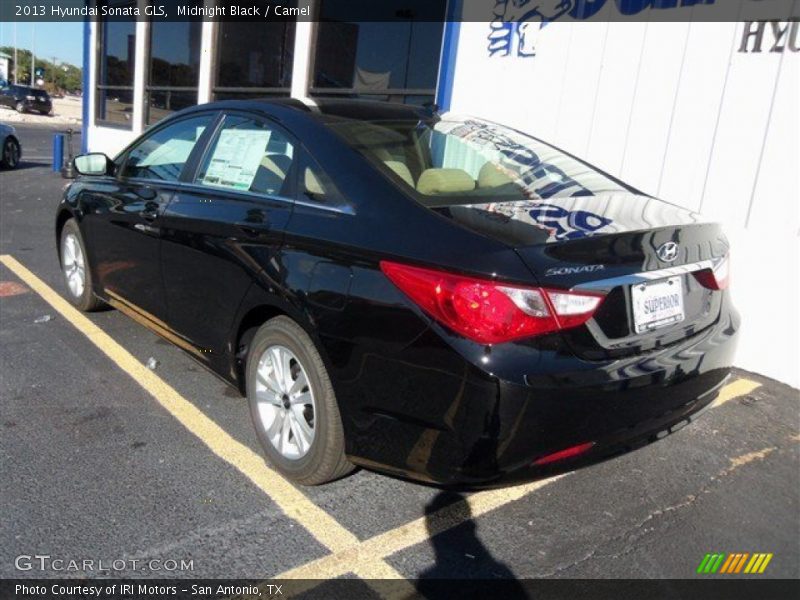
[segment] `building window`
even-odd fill
[[[136,26],[135,17],[115,17],[114,19],[100,21],[97,28],[98,36],[97,78],[95,112],[96,122],[131,128],[133,115],[133,86],[135,63],[135,48]],[[133,1],[119,2],[108,1],[103,4],[112,7],[131,7],[135,5]]]
[[[219,22],[218,27],[217,50],[213,94],[214,100],[229,99],[239,99],[269,96],[286,96],[290,94],[295,34],[295,22]]]
[[[415,104],[424,104],[434,100],[440,57],[446,0],[404,0],[400,3],[388,2],[380,5],[380,10],[388,10],[386,22],[351,22],[342,20],[339,15],[340,10],[348,11],[345,0],[322,0],[319,12],[311,94],[317,96],[357,97]],[[389,18],[399,10],[408,11],[415,15],[425,15],[428,20],[404,22]]]
[[[202,27],[202,22],[180,22],[152,21],[150,25],[149,46],[149,66],[146,90],[147,124],[155,123],[172,112],[197,104]]]

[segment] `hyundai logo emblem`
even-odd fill
[[[678,244],[674,242],[670,241],[661,245],[656,251],[656,253],[659,259],[664,262],[672,262],[677,258],[678,254]]]

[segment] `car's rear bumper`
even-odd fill
[[[52,109],[52,103],[50,102],[43,103],[36,101],[25,100],[25,108],[28,110],[40,112],[50,112]]]
[[[353,382],[344,388],[349,406],[342,411],[350,459],[361,465],[412,478],[444,484],[497,485],[551,475],[614,456],[661,438],[686,424],[711,403],[729,375],[734,355],[739,318],[726,299],[719,321],[701,332],[666,348],[623,359],[591,363],[570,357],[547,361],[548,368],[526,374],[524,383],[503,381],[468,362],[452,349],[449,358],[435,352],[434,334],[421,336],[398,357],[365,356],[357,383],[363,393],[353,395]],[[535,461],[569,447],[591,443],[591,449],[573,458],[535,466]]]

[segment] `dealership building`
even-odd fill
[[[508,124],[585,159],[648,194],[694,210],[723,224],[733,247],[733,295],[744,317],[738,365],[799,387],[798,206],[800,202],[800,43],[797,20],[762,22],[748,17],[746,0],[738,20],[712,23],[715,0],[660,2],[665,8],[651,8],[649,0],[585,0],[581,2],[540,2],[554,7],[552,15],[517,15],[519,2],[485,1],[485,20],[459,22],[457,18],[469,4],[472,17],[480,7],[470,0],[387,0],[374,3],[394,20],[355,21],[341,12],[348,0],[310,0],[304,3],[314,20],[189,22],[119,20],[86,22],[84,46],[85,86],[85,147],[112,155],[169,113],[194,104],[223,99],[291,96],[308,102],[321,97],[351,97],[418,104],[435,102],[441,111],[473,115]],[[586,20],[563,10],[573,4],[593,7],[609,21]],[[613,219],[615,210],[637,210],[637,206],[609,208],[604,217]],[[424,19],[401,21],[397,14],[424,15]],[[197,0],[198,7],[215,5],[213,0]]]

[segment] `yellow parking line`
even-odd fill
[[[310,577],[335,578],[350,572],[356,573],[355,565],[366,568],[365,561],[380,560],[434,536],[524,497],[533,492],[565,476],[559,476],[511,488],[476,493],[463,500],[441,509],[429,517],[423,517],[409,523],[370,538],[342,552],[332,554],[277,575],[274,579],[306,579]],[[729,400],[749,393],[761,385],[756,382],[745,379],[738,379],[721,388],[719,397],[722,401],[715,400],[711,407],[718,406]],[[310,581],[308,587],[314,587]]]
[[[276,576],[275,579],[307,579],[311,577],[334,578],[350,572],[357,572],[355,565],[365,568],[365,562],[378,559],[382,559],[455,527],[469,520],[474,519],[521,498],[565,476],[565,475],[550,478],[511,488],[501,489],[476,493],[441,509],[431,515],[419,518],[411,522],[373,537],[345,551],[326,556]]]
[[[562,475],[511,488],[475,493],[430,515],[377,535],[362,542],[309,500],[281,476],[267,468],[260,457],[225,433],[220,427],[139,362],[118,344],[23,266],[10,256],[0,256],[0,260],[57,310],[150,393],[186,427],[196,435],[218,455],[241,471],[278,504],[287,515],[295,519],[333,553],[280,574],[272,579],[305,579],[305,586],[292,586],[292,592],[296,594],[316,586],[324,580],[352,573],[365,579],[394,579],[403,577],[385,562],[385,558],[443,532],[502,507],[566,476]],[[732,399],[750,393],[762,384],[746,379],[737,379],[723,388],[711,407],[717,407]],[[410,588],[403,585],[396,589],[401,596]]]
[[[718,396],[714,401],[711,406],[713,408],[717,407],[735,398],[747,395],[762,385],[760,383],[746,379],[737,379],[721,389]]]
[[[358,539],[279,474],[267,467],[262,457],[235,439],[153,372],[142,364],[110,336],[66,301],[23,265],[11,256],[1,255],[0,261],[40,296],[146,391],[187,429],[198,438],[216,455],[237,469],[277,504],[286,515],[299,523],[321,544],[333,552],[340,552],[358,544]],[[393,570],[387,564],[383,571],[388,577]],[[395,570],[394,575],[400,577]]]

